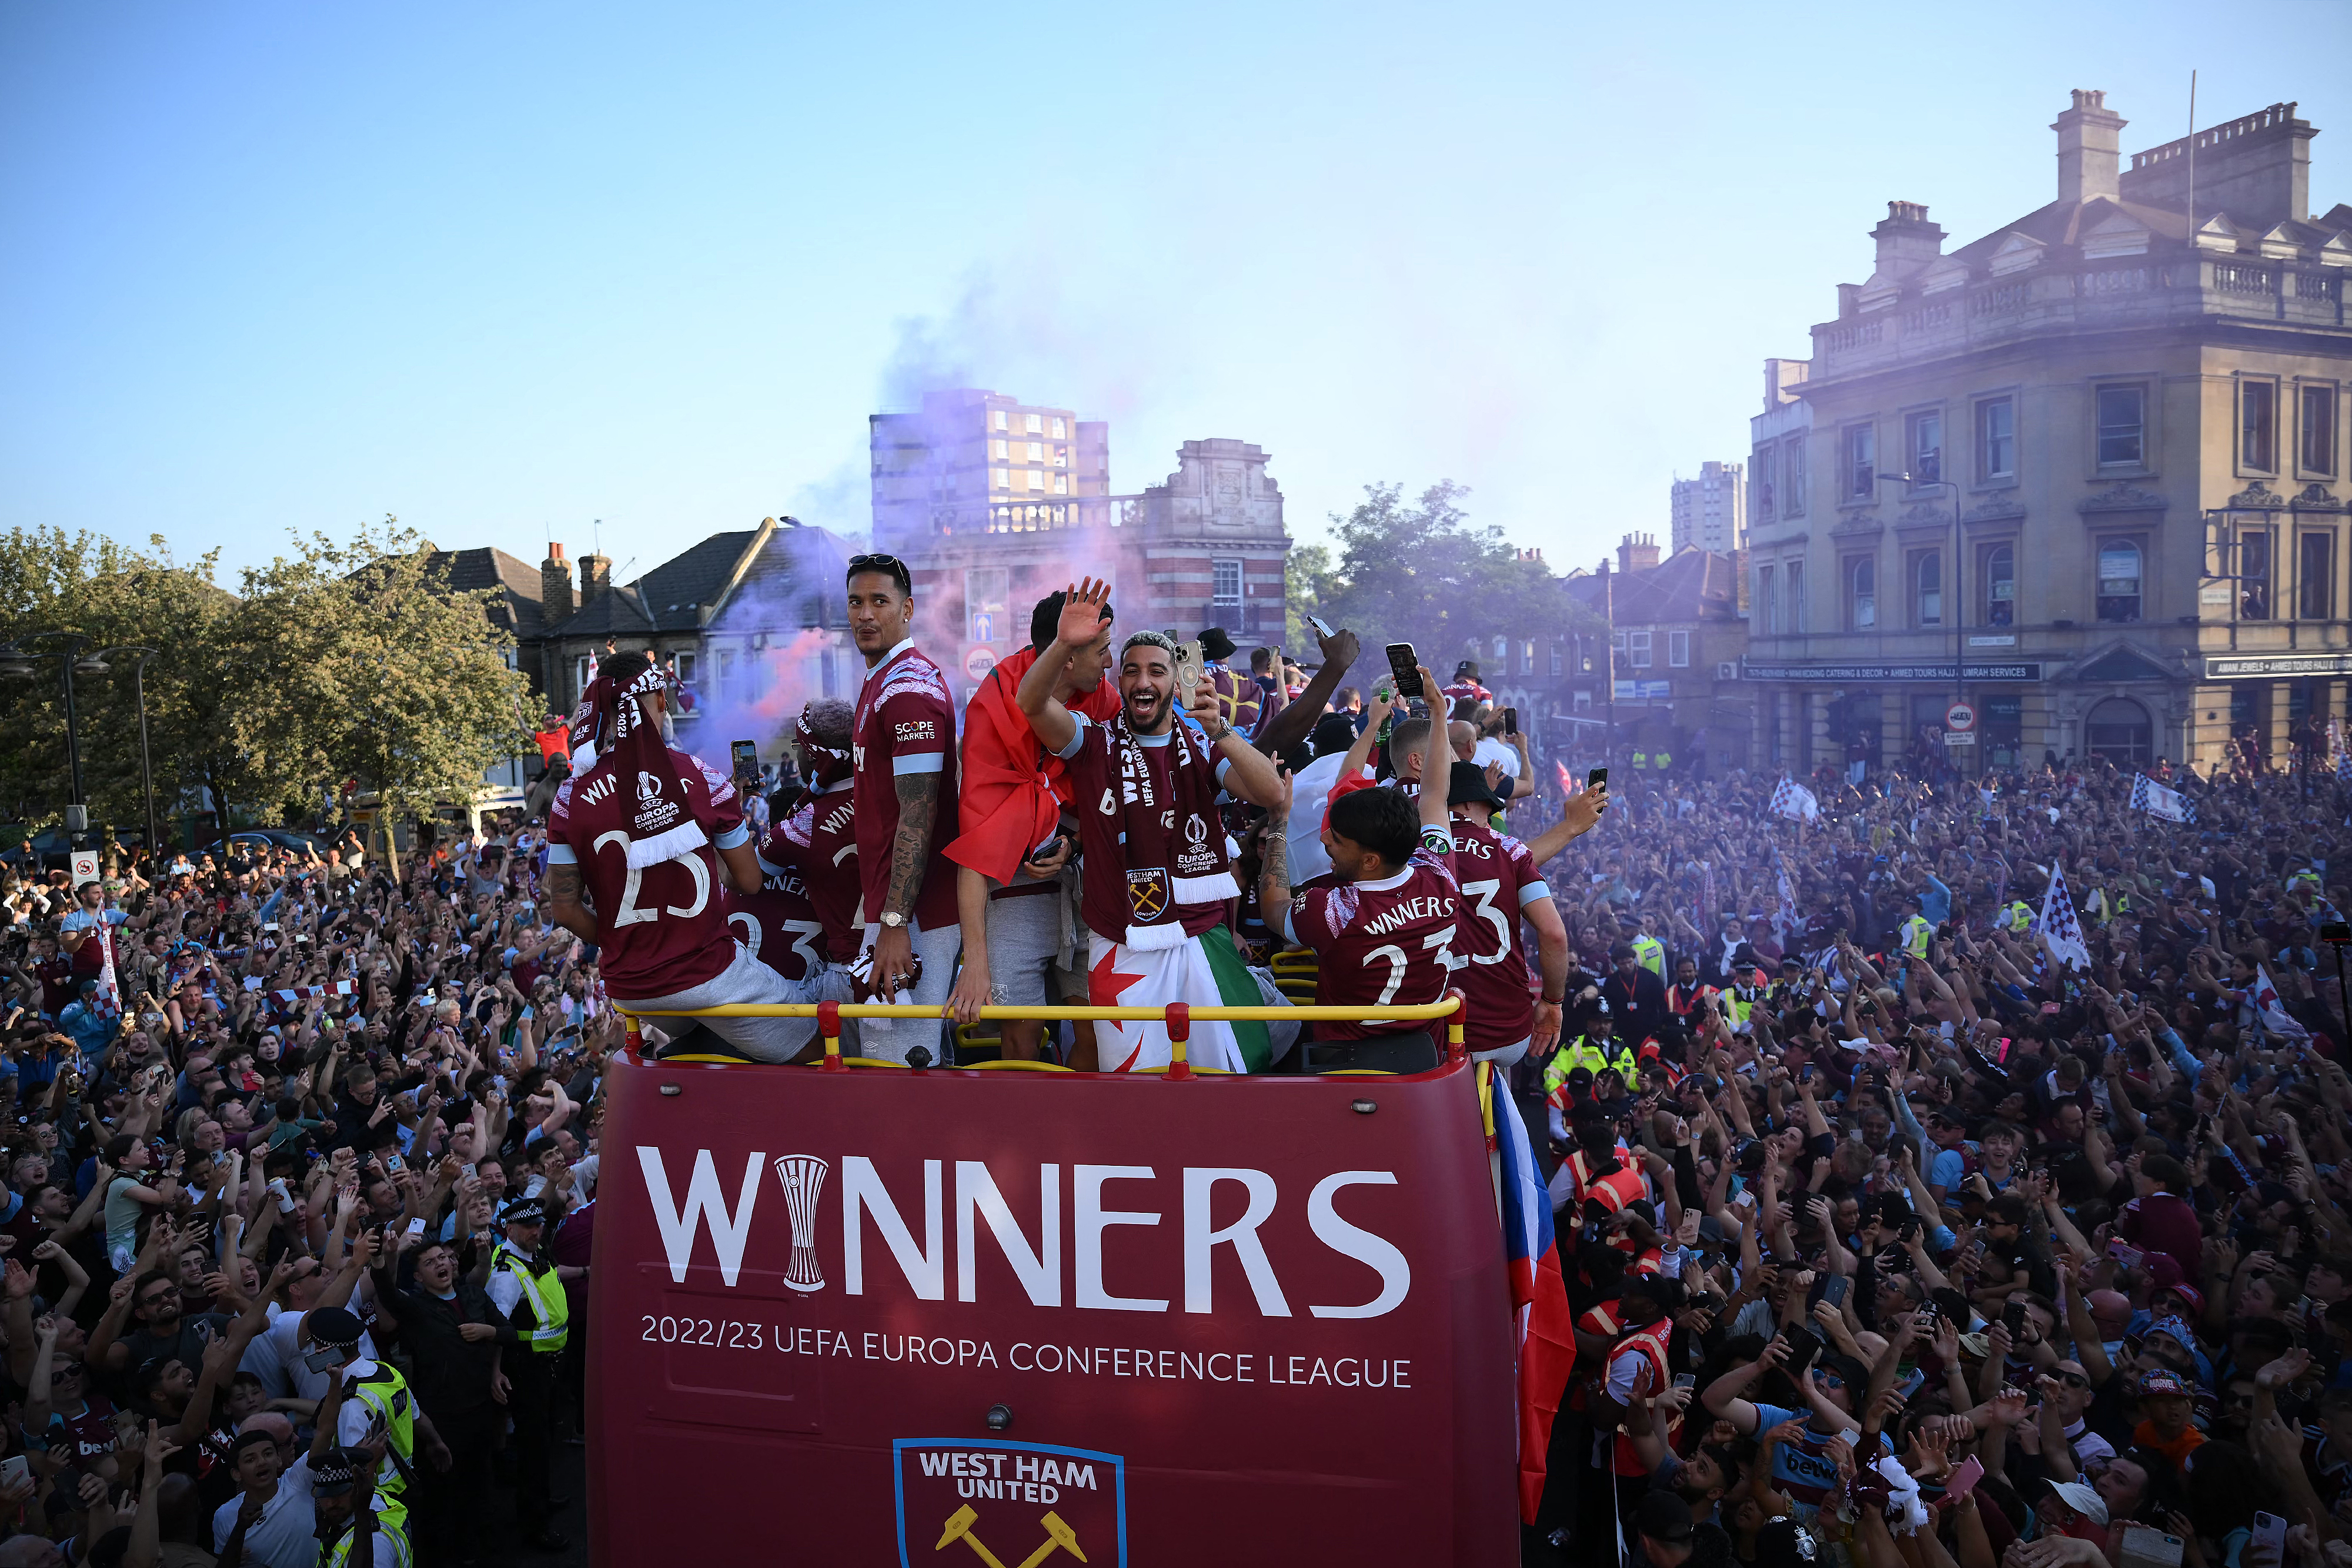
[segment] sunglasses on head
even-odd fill
[[[910,585],[910,569],[898,557],[886,553],[866,553],[852,556],[847,562],[847,575],[852,577],[866,572],[879,572],[891,576],[903,589]]]

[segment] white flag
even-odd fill
[[[2154,815],[2168,821],[2186,823],[2195,821],[2195,811],[2183,794],[2141,774],[2136,774],[2134,781],[2130,804],[2134,809],[2146,810]]]
[[[2090,959],[2077,915],[2067,892],[2062,872],[2053,861],[2051,870],[2051,880],[2034,928],[2045,936],[2056,960],[2065,967],[2089,969]]]
[[[2251,998],[2256,1009],[2259,1022],[2263,1031],[2299,1040],[2308,1040],[2308,1031],[2284,1010],[2282,1001],[2264,967],[2258,964],[2256,982]]]
[[[1819,821],[1820,811],[1818,800],[1809,789],[1784,776],[1776,787],[1769,808],[1774,814],[1812,821]]]

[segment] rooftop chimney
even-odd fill
[[[542,623],[551,625],[572,615],[575,606],[572,570],[562,544],[551,542],[541,570],[542,606]]]
[[[1794,388],[1802,384],[1809,379],[1810,361],[1776,358],[1769,358],[1764,361],[1766,395],[1764,406],[1766,413],[1799,400]]]
[[[1644,534],[1628,534],[1618,549],[1618,570],[1623,573],[1654,569],[1659,563],[1660,552],[1654,535]]]
[[[580,603],[583,610],[610,589],[611,559],[597,552],[581,557]]]
[[[1929,221],[1926,204],[1905,201],[1889,201],[1887,217],[1872,231],[1876,246],[1876,276],[1900,279],[1918,270],[1939,256],[1945,233],[1939,225]]]
[[[2119,193],[2120,131],[2127,121],[2104,106],[2104,90],[2073,89],[2073,107],[2060,115],[2052,127],[2058,134],[2058,202],[2068,205],[2099,198],[2116,199]]]

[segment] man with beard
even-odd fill
[[[947,1000],[961,941],[953,867],[940,852],[959,833],[954,712],[940,668],[914,646],[911,579],[906,563],[892,555],[866,554],[851,558],[845,580],[851,635],[868,669],[856,704],[852,737],[856,818],[873,995],[877,1001],[938,1009]],[[866,1056],[903,1062],[919,1043],[938,1055],[939,1025],[929,1019],[866,1019],[860,1046]]]
[[[1048,1002],[1047,972],[1063,950],[1064,897],[1059,873],[1075,843],[1063,831],[1071,789],[1066,764],[1045,752],[1014,698],[1021,680],[1053,641],[1067,596],[1058,592],[1039,601],[1032,613],[1032,644],[992,668],[967,708],[962,739],[961,836],[944,852],[957,866],[958,909],[965,958],[950,1005],[958,1022],[971,1022],[983,1005],[1043,1006]],[[1120,700],[1116,685],[1105,682],[1113,624],[1107,602],[1097,636],[1072,659],[1053,690],[1054,700],[1099,724],[1117,716]],[[1041,1019],[1003,1020],[1003,1054],[1007,1059],[1036,1060],[1045,1025]]]
[[[824,931],[822,950],[828,965],[845,970],[862,946],[864,932],[856,918],[861,887],[851,759],[854,711],[847,702],[835,697],[809,701],[794,722],[794,743],[809,790],[791,817],[796,819],[805,813],[809,841],[804,862],[815,872],[809,881],[811,901]]]
[[[1253,749],[1200,692],[1202,721],[1178,723],[1174,647],[1162,633],[1143,631],[1128,639],[1119,654],[1119,712],[1103,723],[1072,712],[1053,694],[1075,661],[1101,637],[1108,586],[1090,580],[1068,591],[1054,637],[1017,685],[1016,699],[1039,740],[1069,766],[1083,854],[1082,915],[1094,939],[1090,999],[1097,1006],[1262,1005],[1263,998],[1224,925],[1226,902],[1238,894],[1217,804],[1219,788],[1252,804],[1274,807],[1287,792],[1272,759]],[[1263,1069],[1270,1059],[1270,1040],[1263,1023],[1196,1024],[1189,1054],[1199,1064],[1233,1071]],[[1165,1027],[1157,1022],[1100,1023],[1097,1027],[1098,1061],[1108,1071],[1130,1071],[1166,1063],[1171,1057]]]

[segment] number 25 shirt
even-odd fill
[[[1450,860],[1454,842],[1446,825],[1423,826],[1420,844],[1402,870],[1383,879],[1308,888],[1273,916],[1278,933],[1318,954],[1318,1005],[1402,1006],[1432,1004],[1443,998],[1456,963],[1453,955],[1461,894]],[[1349,1021],[1317,1025],[1319,1039],[1341,1040],[1424,1030],[1429,1025],[1411,1020]]]
[[[688,799],[680,804],[704,829],[711,842],[678,857],[637,870],[628,868],[629,827],[638,790],[665,786],[647,773],[621,779],[605,758],[559,786],[550,810],[550,864],[578,864],[596,917],[601,972],[610,995],[623,999],[661,997],[694,988],[719,977],[733,961],[736,944],[727,921],[715,846],[733,849],[750,841],[733,779],[689,754],[671,747],[670,758]]]

